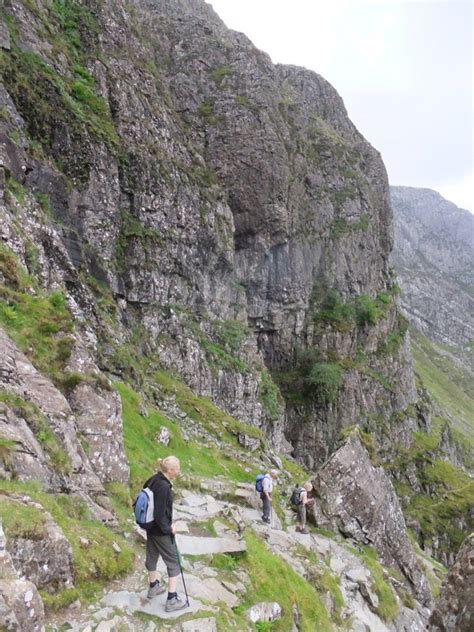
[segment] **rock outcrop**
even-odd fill
[[[398,498],[391,482],[382,467],[373,467],[369,455],[360,440],[358,435],[355,431],[340,449],[336,451],[319,471],[314,485],[319,501],[319,507],[327,521],[347,537],[361,543],[371,545],[377,552],[384,564],[395,568],[403,575],[407,587],[424,605],[431,605],[431,591],[407,536],[405,522]]]
[[[6,547],[15,568],[21,577],[25,577],[39,589],[52,593],[73,586],[72,549],[62,530],[54,521],[49,513],[44,511],[44,508],[27,497],[10,496],[1,498],[4,502],[7,498],[10,503],[19,503],[40,510],[43,517],[41,532],[29,532],[27,524],[23,525],[23,531],[11,534],[8,539]]]
[[[444,580],[438,601],[427,625],[427,632],[468,632],[472,629],[474,622],[474,534],[471,534],[462,545],[455,562]]]
[[[0,523],[0,628],[17,632],[42,632],[44,628],[44,610],[43,603],[35,585],[30,581],[20,578],[15,569],[6,548],[6,542],[2,526]]]
[[[8,410],[2,421],[6,430],[6,436],[15,442],[9,457],[9,466],[20,480],[34,480],[38,474],[54,490],[68,489],[72,492],[80,493],[87,498],[93,514],[105,520],[113,519],[107,497],[104,489],[79,441],[77,423],[69,404],[64,396],[49,379],[39,373],[27,358],[0,328],[0,387],[6,395],[3,407]],[[125,460],[123,448],[120,455],[123,464]],[[40,445],[38,438],[43,440],[44,447]],[[24,436],[19,436],[23,429],[25,432]],[[97,502],[104,504],[106,508],[101,507]],[[118,444],[123,445],[121,436]],[[121,433],[121,424],[117,429]]]

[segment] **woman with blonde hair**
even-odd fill
[[[158,466],[159,470],[156,474],[146,481],[144,488],[149,488],[153,493],[154,509],[153,513],[154,525],[147,529],[146,558],[145,564],[149,577],[148,599],[165,592],[167,588],[158,582],[156,570],[158,560],[161,555],[167,569],[168,579],[168,594],[165,609],[168,613],[187,607],[187,602],[181,599],[176,592],[177,580],[180,573],[180,566],[177,549],[174,539],[176,528],[172,521],[173,507],[172,482],[180,472],[180,460],[173,455],[159,460]]]

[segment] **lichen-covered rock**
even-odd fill
[[[0,436],[6,441],[0,456],[0,467],[1,477],[5,479],[14,478],[21,481],[34,480],[41,482],[48,488],[60,488],[60,477],[52,468],[40,443],[24,418],[15,413],[4,401],[0,406]]]
[[[32,404],[38,415],[31,424],[30,430],[35,431],[36,440],[46,433],[54,433],[54,439],[50,439],[49,446],[53,443],[54,447],[47,461],[42,461],[55,473],[50,476],[51,483],[60,483],[61,487],[74,491],[85,496],[93,514],[99,519],[113,519],[102,483],[94,472],[88,458],[79,442],[77,431],[77,422],[65,397],[48,378],[38,372],[29,360],[16,346],[0,327],[0,387],[8,394],[26,402]],[[41,460],[41,452],[36,451],[37,457],[30,460],[33,470],[24,470],[28,460],[20,459],[20,473],[25,480],[32,478]],[[23,438],[35,447],[30,431]],[[105,508],[97,506],[95,499],[106,504]],[[21,428],[25,421],[17,416]],[[16,428],[14,432],[18,433],[20,428]]]
[[[69,396],[69,402],[76,417],[78,431],[88,444],[88,454],[89,460],[95,472],[102,483],[114,481],[128,483],[129,470],[123,442],[122,409],[120,398],[116,392],[83,382],[77,386]]]
[[[246,616],[252,623],[263,622],[270,622],[278,620],[281,616],[281,606],[276,602],[261,602],[254,605],[246,611]]]
[[[379,555],[383,564],[394,567],[403,574],[407,588],[412,592],[421,603],[427,605],[431,604],[431,592],[406,533],[406,527],[399,501],[392,484],[382,467],[373,467],[367,451],[361,443],[358,435],[355,431],[319,471],[314,483],[321,511],[332,525],[345,535],[360,543],[372,545]]]
[[[7,541],[7,550],[11,557],[14,566],[18,573],[32,583],[38,588],[53,593],[73,585],[73,578],[72,549],[62,530],[54,521],[51,515],[38,503],[34,502],[29,497],[18,497],[9,495],[8,500],[12,502],[19,502],[42,511],[44,521],[40,533],[25,533],[11,534]]]
[[[454,564],[447,575],[441,588],[440,595],[426,629],[430,632],[469,632],[473,629],[474,621],[474,534],[471,534],[464,542],[457,556]]]
[[[31,582],[24,579],[20,579],[12,563],[11,558],[7,550],[4,532],[0,523],[0,627],[5,630],[17,632],[42,632],[44,628],[44,610],[43,603],[35,585]]]

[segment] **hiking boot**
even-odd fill
[[[309,534],[309,531],[305,528],[297,528],[297,531],[302,534]]]
[[[188,604],[177,596],[170,599],[166,600],[165,611],[167,612],[171,612],[183,609],[188,606]]]
[[[265,518],[267,517],[262,516],[262,521],[267,524],[270,524],[271,522],[270,518]]]
[[[167,590],[166,586],[162,585],[161,586],[158,582],[153,586],[149,586],[147,596],[148,599],[151,599],[156,596],[163,593]]]

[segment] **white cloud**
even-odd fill
[[[472,32],[473,3],[468,0],[292,0],[209,0],[228,27],[245,32],[257,46],[267,52],[275,62],[301,65],[316,71],[333,84],[343,98],[353,122],[373,145],[382,153],[391,180],[400,184],[453,192],[455,202],[469,208],[473,206],[466,173],[473,170],[472,118]]]
[[[448,183],[439,187],[439,191],[444,197],[458,206],[474,213],[474,168],[472,171],[457,181]]]

